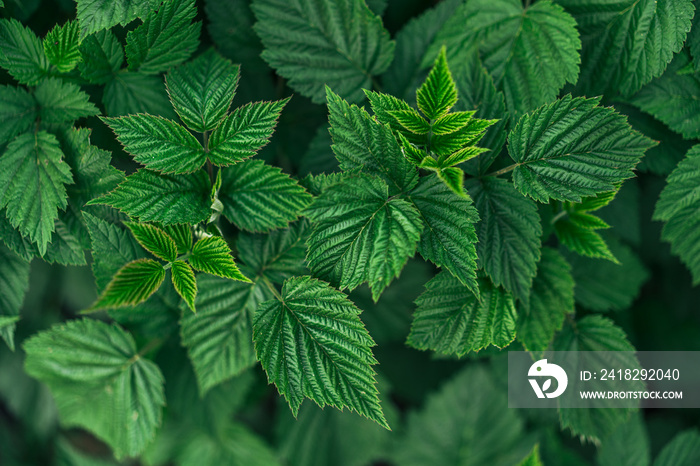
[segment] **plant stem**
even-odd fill
[[[487,174],[484,176],[499,176],[514,170],[519,164],[516,163],[496,171]]]
[[[563,210],[559,212],[551,219],[550,223],[553,224],[563,217],[568,214],[568,211],[564,210]]]
[[[264,276],[260,276],[260,277],[278,301],[283,302],[285,302],[284,301],[281,295],[274,285],[268,278]]]

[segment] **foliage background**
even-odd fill
[[[504,382],[494,378],[504,363],[495,348],[459,360],[413,349],[405,345],[416,297],[437,270],[417,255],[375,305],[365,285],[350,295],[363,312],[362,317],[378,346],[374,348],[384,409],[394,431],[384,431],[356,415],[327,408],[321,412],[307,399],[296,422],[258,365],[212,392],[205,402],[197,399],[194,377],[177,337],[166,342],[155,357],[166,377],[166,426],[157,443],[141,460],[124,460],[122,464],[161,464],[161,459],[182,464],[223,464],[200,427],[210,423],[216,412],[235,417],[246,430],[228,433],[260,464],[273,463],[275,457],[288,464],[360,465],[365,464],[516,464],[538,443],[542,464],[649,464],[676,435],[700,424],[698,410],[646,410],[603,438],[587,442],[561,427],[556,413],[510,412],[495,400]],[[601,309],[620,327],[637,350],[700,350],[700,290],[692,285],[690,272],[661,240],[661,223],[652,220],[654,208],[669,174],[693,143],[630,104],[633,99],[607,94],[603,102],[628,116],[632,125],[661,144],[648,152],[635,178],[626,182],[616,200],[599,213],[613,228],[605,237],[623,265],[617,266],[564,253],[572,261],[577,284],[587,283],[588,297],[577,291],[576,319],[598,314]],[[90,267],[50,265],[40,260],[32,260],[29,284],[16,334],[16,352],[0,344],[0,465],[58,464],[62,465],[115,464],[108,447],[84,430],[59,426],[55,404],[47,388],[24,373],[22,341],[58,322],[76,318],[97,299]],[[299,177],[333,168],[336,164],[324,134],[328,120],[326,107],[296,92],[259,57],[262,46],[251,26],[255,20],[246,2],[198,1],[196,21],[203,21],[198,53],[212,46],[233,62],[242,64],[241,79],[233,107],[257,100],[275,100],[294,95],[285,108],[270,144],[256,156]],[[70,0],[6,0],[1,16],[17,18],[43,38],[53,26],[75,18],[75,3]],[[374,11],[381,11],[384,25],[392,37],[437,3],[415,0],[368,1]],[[91,143],[112,153],[112,164],[130,174],[139,166],[123,149],[107,126],[94,117],[79,120],[78,126],[93,128]],[[559,95],[571,92],[592,96],[604,93],[596,73],[584,70],[578,88],[568,84]],[[689,464],[700,455],[697,438],[688,439]],[[126,26],[112,29],[122,42],[139,21]],[[612,288],[625,290],[621,299],[600,297]],[[100,103],[102,88],[87,86],[93,102]],[[184,438],[191,442],[187,452],[172,456]],[[421,437],[442,448],[420,451]],[[0,84],[15,84],[7,73],[0,70]],[[378,78],[386,90],[392,87],[390,74]]]

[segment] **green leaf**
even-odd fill
[[[495,287],[488,279],[479,279],[479,287],[482,299],[478,300],[472,291],[447,272],[442,272],[426,284],[426,290],[416,299],[416,309],[407,344],[421,350],[432,350],[442,354],[453,354],[462,356],[471,351],[478,351],[491,345],[502,348],[510,344],[515,337],[516,311],[512,296],[501,288]]]
[[[173,262],[171,268],[172,282],[176,291],[184,300],[192,312],[196,312],[195,305],[195,300],[197,293],[197,285],[194,272],[190,266],[184,261],[176,260],[178,261]]]
[[[566,315],[574,313],[574,281],[572,274],[571,267],[560,253],[552,248],[544,247],[537,268],[537,273],[532,283],[529,300],[521,303],[518,309],[519,317],[517,328],[517,337],[527,350],[533,352],[545,351],[554,337],[555,332],[561,329]]]
[[[219,166],[225,166],[237,163],[254,156],[256,152],[266,145],[273,132],[280,114],[289,98],[271,102],[260,102],[250,103],[235,110],[223,120],[219,126],[212,132],[209,139],[207,156],[212,163]]]
[[[19,317],[21,307],[26,293],[29,287],[29,280],[30,264],[8,249],[4,245],[0,244],[0,287],[3,291],[0,295],[0,335],[10,349],[14,351],[14,338],[15,324]]]
[[[102,118],[103,122],[107,124],[114,132],[126,151],[132,155],[136,161],[151,169],[167,174],[180,174],[194,172],[203,166],[206,160],[206,155],[202,147],[195,137],[183,127],[171,120],[146,114],[136,114],[118,118]]]
[[[662,74],[674,54],[680,50],[690,28],[694,10],[693,0],[627,0],[611,3],[604,0],[557,0],[578,22],[583,44],[581,63],[581,75],[577,83],[583,95],[596,95],[618,91],[625,95],[633,94],[652,79]]]
[[[110,81],[120,69],[124,59],[123,49],[119,41],[111,31],[107,30],[102,30],[85,38],[80,45],[79,50],[82,59],[78,64],[81,76],[85,79],[94,84],[104,84]]]
[[[66,82],[65,83],[58,79],[52,78],[42,81],[36,88],[34,94],[35,99],[40,107],[40,115],[42,123],[51,124],[59,124],[65,122],[71,122],[78,119],[99,114],[100,112],[96,106],[90,102],[88,94],[82,91],[78,85]]]
[[[103,309],[109,309],[135,305],[145,301],[159,288],[165,277],[165,270],[161,264],[151,259],[139,259],[127,264],[118,271],[90,309],[92,311]]]
[[[470,199],[458,196],[446,187],[434,174],[420,179],[418,186],[410,194],[409,199],[418,210],[424,227],[418,250],[424,258],[447,270],[478,296],[479,292],[476,280],[476,268],[477,252],[475,247],[477,236],[474,226],[479,220],[479,216]]]
[[[405,436],[399,442],[394,455],[394,463],[404,466],[466,465],[514,465],[524,458],[533,447],[534,439],[525,435],[523,422],[516,410],[507,408],[507,395],[491,373],[482,366],[468,366],[442,385],[438,391],[429,395],[421,410],[409,412]]]
[[[629,101],[645,112],[650,114],[667,125],[674,131],[681,134],[687,139],[695,139],[700,138],[700,103],[697,98],[700,93],[700,74],[681,74],[677,72],[689,62],[686,54],[680,53],[673,61],[664,75],[648,84]]]
[[[111,224],[88,213],[83,213],[88,228],[92,244],[93,257],[92,268],[98,292],[102,292],[115,274],[127,263],[147,256],[132,234],[116,225]]]
[[[142,24],[127,34],[125,51],[130,70],[150,74],[157,74],[181,63],[187,60],[196,49],[199,44],[201,22],[191,23],[197,13],[194,0],[170,0],[161,4],[156,10],[149,13]]]
[[[282,76],[288,79],[291,87],[316,103],[323,103],[325,95],[324,86],[328,85],[349,101],[357,102],[363,98],[362,88],[371,88],[372,76],[380,74],[387,69],[393,58],[394,45],[380,18],[371,12],[362,0],[299,0],[292,3],[282,0],[256,0],[251,4],[258,21],[255,25],[255,30],[260,37],[265,48],[262,54],[263,59]]]
[[[0,19],[0,67],[5,68],[13,78],[21,84],[34,85],[49,72],[49,63],[40,40],[29,28],[24,26],[18,21],[14,19]]]
[[[443,47],[434,63],[432,68],[425,82],[421,85],[416,94],[418,107],[429,120],[436,120],[445,115],[454,105],[457,101],[457,92],[455,83],[448,67],[446,55],[446,49]]]
[[[47,132],[41,131],[34,134],[26,133],[18,137],[9,144],[5,153],[0,159],[0,208],[7,207],[6,214],[13,226],[32,241],[36,243],[41,255],[45,253],[54,228],[54,222],[58,215],[58,209],[65,209],[67,203],[66,184],[73,183],[70,168],[62,160],[62,153],[56,138]]]
[[[642,368],[634,355],[635,348],[630,344],[624,331],[615,325],[611,320],[598,315],[590,315],[581,319],[568,323],[554,340],[552,347],[553,351],[591,351],[619,352],[617,356],[601,358],[592,353],[587,357],[586,361],[594,361],[602,367],[625,367],[632,370]],[[630,408],[589,408],[585,409],[569,408],[560,408],[560,421],[562,428],[568,428],[575,434],[588,439],[603,439],[611,433],[621,424],[627,420],[631,410]],[[580,389],[580,382],[571,377],[569,384],[569,390],[576,390]],[[611,387],[603,385],[600,390]]]
[[[21,88],[10,86],[0,86],[0,145],[4,144],[10,141],[17,135],[27,130],[38,115],[35,101],[29,93]]]
[[[175,241],[177,248],[177,254],[184,254],[190,251],[193,243],[191,227],[186,224],[176,224],[174,225],[168,225],[163,227],[163,229],[168,236]]]
[[[597,456],[597,464],[600,466],[649,466],[651,463],[651,450],[648,436],[642,416],[638,413],[634,413],[628,421],[618,426],[612,434],[604,439],[598,449]]]
[[[226,115],[234,95],[238,83],[240,67],[223,58],[213,50],[209,50],[190,62],[174,69],[167,75],[166,82],[169,96],[175,110],[186,125],[194,131],[203,132],[215,129]]]
[[[237,240],[237,248],[240,258],[257,276],[262,277],[280,285],[287,279],[296,276],[308,274],[304,262],[307,252],[305,243],[308,239],[310,232],[309,222],[304,219],[291,225],[286,229],[275,230],[266,235],[241,232]]]
[[[55,222],[55,227],[51,241],[48,245],[47,250],[42,259],[49,263],[58,263],[64,265],[87,265],[82,243],[78,239],[76,230],[71,231],[68,225],[59,218]]]
[[[401,113],[405,112],[413,114],[418,113],[408,103],[391,95],[365,90],[365,94],[372,108],[375,119],[379,122],[389,126],[397,137],[403,136],[415,144],[425,144],[426,138],[421,136],[416,137],[401,124],[394,115],[395,111]],[[346,106],[340,106],[344,120],[348,118]],[[346,122],[343,122],[349,131],[358,131]],[[341,99],[338,103],[345,103]],[[329,106],[329,114],[331,113]]]
[[[276,466],[280,464],[274,451],[257,435],[245,425],[229,421],[229,423],[214,434],[203,431],[196,431],[186,439],[181,451],[177,457],[177,464],[181,466],[237,465],[256,466]]]
[[[107,115],[114,117],[139,113],[146,113],[167,118],[176,118],[176,115],[165,91],[162,78],[158,76],[152,76],[140,73],[127,72],[123,69],[109,81],[104,89],[103,100]]]
[[[696,427],[682,432],[676,435],[661,451],[653,464],[655,466],[689,466],[696,464],[700,461],[700,434]]]
[[[408,100],[414,97],[414,91],[418,88],[419,80],[423,77],[420,65],[424,60],[434,58],[435,54],[428,56],[427,52],[435,36],[443,25],[447,21],[462,2],[458,0],[443,0],[433,8],[427,10],[420,15],[411,19],[395,36],[396,44],[395,57],[386,73],[382,77],[382,84],[387,92],[402,99]]]
[[[209,216],[211,202],[209,198],[210,184],[207,174],[202,171],[187,175],[160,175],[147,170],[140,170],[128,177],[113,191],[106,195],[92,201],[87,204],[100,204],[112,206],[133,217],[137,217],[144,222],[159,222],[167,225],[179,223],[188,223],[193,225],[206,220]]]
[[[108,29],[118,24],[125,26],[138,17],[143,17],[150,11],[156,8],[160,3],[156,0],[148,0],[137,2],[130,0],[76,0],[77,4],[77,18],[80,24],[81,32],[81,36],[84,37],[94,32],[98,32],[104,29]]]
[[[698,209],[700,205],[700,145],[696,145],[691,148],[686,157],[671,174],[667,179],[667,184],[660,196],[655,208],[654,219],[665,222],[662,232],[662,239],[671,243],[673,253],[679,256],[690,270],[693,278],[694,285],[700,284],[700,231],[698,227],[700,220]]]
[[[460,169],[456,167],[447,167],[438,169],[437,174],[438,176],[452,192],[461,197],[468,197],[463,187],[464,179],[464,172]]]
[[[631,248],[616,240],[611,242],[608,237],[611,253],[619,260],[619,264],[583,257],[573,254],[566,255],[572,266],[574,280],[576,284],[575,293],[576,302],[586,308],[598,312],[611,311],[619,311],[627,309],[639,294],[642,286],[649,279],[650,275],[644,264]]]
[[[431,124],[423,118],[415,109],[411,109],[409,110],[395,110],[390,112],[391,116],[405,129],[415,134],[422,135],[427,135],[431,130]]]
[[[196,270],[221,277],[239,281],[250,282],[250,280],[241,273],[235,263],[229,247],[223,238],[215,236],[211,236],[199,240],[194,246],[188,259],[191,266]]]
[[[295,277],[286,281],[281,292],[282,301],[270,300],[262,304],[255,313],[253,324],[256,354],[267,374],[270,383],[274,383],[288,403],[295,416],[305,396],[312,399],[321,407],[328,405],[341,409],[347,407],[389,429],[379,402],[374,371],[371,366],[377,363],[370,350],[374,343],[358,316],[361,312],[345,295],[324,282],[308,277]]]
[[[125,224],[129,229],[142,247],[157,257],[168,262],[172,262],[176,259],[178,252],[176,243],[165,231],[153,225],[133,222],[126,222]]]
[[[62,424],[67,427],[76,426],[88,429],[111,446],[117,458],[139,455],[154,437],[156,428],[160,425],[164,403],[163,378],[157,366],[138,353],[134,339],[120,327],[94,320],[83,319],[55,325],[51,329],[38,333],[25,342],[23,346],[27,354],[25,368],[28,374],[47,384],[56,401]]]
[[[260,303],[274,297],[266,287],[254,284],[228,280],[206,275],[197,276],[198,293],[195,302],[197,313],[184,312],[182,316],[180,331],[183,345],[187,350],[196,374],[199,391],[202,396],[214,387],[247,369],[256,362],[252,336],[252,325],[253,313]]]
[[[598,106],[599,99],[574,98],[567,96],[522,117],[508,137],[508,151],[515,164],[513,175],[515,187],[522,193],[540,202],[546,202],[550,199],[580,202],[582,197],[613,190],[616,184],[633,176],[633,169],[647,150],[656,143],[630,128],[625,117],[610,108]]]
[[[403,155],[401,148],[389,128],[377,122],[362,108],[349,104],[328,88],[327,90],[330,130],[333,141],[332,148],[343,170],[347,171],[360,170],[370,174],[379,176],[386,181],[390,188],[390,193],[404,192],[413,188],[418,180],[418,172]]]
[[[465,61],[460,54],[469,53],[470,47],[477,45],[484,65],[493,77],[498,89],[503,91],[508,110],[518,116],[555,99],[566,82],[575,83],[578,75],[580,41],[576,26],[576,21],[559,6],[548,0],[537,2],[524,8],[520,0],[478,0],[465,3],[445,25],[435,39],[429,51],[434,57],[442,45],[447,45],[448,60],[457,63]]]
[[[554,224],[554,230],[559,241],[570,250],[586,257],[605,259],[619,265],[619,261],[612,253],[602,236],[593,230],[600,227],[587,225],[583,223],[574,215],[569,215],[569,217],[558,221]],[[589,217],[600,220],[593,216]]]
[[[43,41],[44,52],[49,62],[61,73],[65,73],[69,72],[75,68],[81,59],[81,55],[79,49],[80,43],[79,26],[77,21],[68,21],[62,26],[56,25],[46,36]]]
[[[527,302],[540,257],[542,228],[535,203],[519,194],[508,181],[491,177],[484,177],[470,183],[469,190],[481,218],[477,228],[479,240],[477,247],[480,262],[496,286],[502,286],[522,302]]]
[[[418,211],[405,200],[396,198],[390,199],[387,185],[376,177],[361,175],[330,187],[323,192],[306,211],[306,215],[314,222],[314,230],[307,241],[309,252],[307,259],[311,270],[340,288],[352,290],[364,282],[368,281],[375,301],[394,278],[398,276],[408,258],[415,253],[422,226]]]
[[[455,112],[444,115],[437,119],[432,126],[433,135],[444,135],[453,133],[465,127],[471,120],[474,113],[473,111],[469,112]]]
[[[484,119],[500,119],[488,128],[479,143],[483,148],[488,148],[490,152],[481,155],[462,168],[471,175],[484,174],[501,152],[506,138],[506,127],[509,120],[505,110],[505,103],[503,94],[497,91],[492,78],[482,65],[477,53],[475,52],[470,54],[462,66],[456,66],[453,75],[457,86],[459,99],[455,106],[456,110],[475,110],[474,117]]]
[[[700,72],[700,15],[696,14],[699,8],[696,0],[695,2],[695,14],[693,17],[693,23],[687,37],[686,45],[693,59],[693,63],[695,72]]]
[[[238,227],[247,231],[260,232],[268,231],[272,229],[286,227],[289,222],[294,221],[311,201],[311,197],[296,181],[285,174],[279,168],[268,165],[260,160],[250,160],[222,169],[222,185],[219,192],[219,198],[224,206],[223,215]]]

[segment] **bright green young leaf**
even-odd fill
[[[195,299],[197,295],[197,284],[193,270],[185,261],[178,260],[173,262],[171,268],[172,282],[174,287],[177,292],[183,299],[192,312],[196,312],[195,305]]]
[[[445,115],[454,105],[457,101],[457,93],[456,86],[448,66],[446,56],[446,49],[443,47],[434,63],[432,68],[425,82],[421,85],[416,94],[418,107],[429,120],[436,120]]]
[[[415,109],[411,109],[409,110],[395,110],[390,112],[391,116],[406,130],[418,135],[427,135],[431,130],[431,124],[423,118]]]
[[[46,36],[43,41],[44,52],[49,62],[54,65],[59,72],[66,73],[74,69],[81,59],[81,55],[79,50],[80,42],[80,35],[79,26],[77,21],[69,21],[62,26],[56,25]]]
[[[111,224],[88,213],[84,213],[92,244],[93,257],[92,268],[98,292],[102,292],[115,274],[128,262],[147,257],[147,253],[142,249],[129,231],[114,224]]]
[[[415,114],[418,112],[405,101],[388,94],[365,90],[365,95],[369,101],[375,118],[379,122],[389,126],[394,133],[399,136],[403,136],[415,144],[424,144],[426,139],[424,136],[415,136],[402,125],[394,115],[394,112]],[[341,105],[338,110],[342,110],[342,117],[347,120],[347,108]],[[348,122],[343,122],[347,129],[353,131],[357,132],[357,129],[352,129]],[[345,103],[341,99],[338,103]],[[329,114],[331,113],[329,105]]]
[[[501,288],[496,287],[487,279],[479,279],[480,302],[472,291],[447,272],[442,272],[426,284],[426,290],[416,300],[417,308],[406,344],[421,350],[432,350],[442,354],[453,354],[462,356],[471,351],[478,351],[491,345],[501,348],[510,344],[515,337],[516,311],[513,297]]]
[[[24,27],[20,22],[14,19],[0,19],[0,67],[6,69],[12,77],[22,84],[34,85],[49,72],[49,62],[46,56],[40,39],[28,27]]]
[[[607,237],[606,239],[612,254],[619,260],[619,264],[585,257],[575,254],[568,254],[567,258],[572,267],[574,280],[576,284],[575,293],[576,302],[583,307],[597,312],[614,311],[619,311],[627,309],[639,294],[642,286],[649,278],[650,274],[644,264],[631,248],[617,240]]]
[[[523,460],[518,466],[544,466],[544,465],[540,456],[539,449],[539,444],[536,444],[528,457]]]
[[[468,146],[449,155],[444,156],[440,156],[438,161],[438,165],[442,167],[447,167],[463,163],[489,150],[487,149],[475,146]]]
[[[694,11],[693,0],[626,0],[615,2],[604,0],[556,0],[577,20],[583,44],[581,63],[581,75],[577,84],[584,95],[594,96],[605,93],[614,94],[617,90],[624,95],[633,94],[652,79],[661,75],[674,54],[680,50],[690,28]]]
[[[38,115],[35,101],[31,95],[22,88],[11,86],[0,86],[0,144],[4,144],[10,141],[17,135],[27,130]]]
[[[465,3],[444,26],[432,44],[430,62],[442,46],[447,44],[448,60],[455,63],[465,62],[462,55],[469,52],[471,47],[477,45],[485,67],[494,78],[497,88],[503,92],[509,111],[519,116],[555,99],[561,88],[567,83],[575,83],[578,75],[580,41],[575,20],[559,6],[548,0],[536,2],[524,8],[521,0],[476,0]],[[429,65],[424,58],[423,67]]]
[[[240,233],[237,240],[237,248],[241,260],[258,276],[263,277],[275,283],[282,284],[286,279],[296,276],[308,274],[304,262],[307,253],[305,244],[308,239],[310,232],[309,222],[304,219],[289,226],[289,228],[275,230],[267,234],[252,234],[244,232]]]
[[[14,350],[14,334],[16,321],[19,320],[20,309],[29,285],[29,275],[30,267],[29,262],[24,260],[0,243],[0,287],[3,291],[0,295],[0,335],[10,349]]]
[[[453,112],[442,116],[436,120],[432,126],[432,132],[436,135],[444,135],[453,133],[465,127],[473,117],[474,111],[469,112]]]
[[[62,152],[54,135],[41,131],[36,133],[26,133],[18,137],[9,144],[5,153],[0,159],[0,208],[6,207],[6,214],[13,226],[37,245],[41,256],[45,253],[54,228],[54,221],[58,216],[58,209],[65,209],[67,203],[66,184],[73,183],[70,168],[62,159]]]
[[[200,274],[197,278],[198,292],[195,302],[197,313],[186,312],[182,315],[180,331],[183,345],[186,349],[195,371],[200,394],[204,395],[213,387],[234,376],[256,363],[252,337],[252,324],[253,314],[258,304],[273,297],[270,291],[265,287],[254,284],[228,280],[212,276]]]
[[[143,169],[131,175],[113,191],[88,203],[108,205],[118,209],[132,217],[137,217],[144,222],[159,222],[166,225],[182,223],[196,224],[209,218],[211,201],[209,197],[210,183],[207,175],[202,171],[187,175],[160,175],[150,171]]]
[[[527,302],[540,257],[542,228],[535,203],[519,194],[508,181],[491,177],[485,177],[470,183],[469,190],[481,219],[477,227],[478,238],[477,250],[481,264],[496,286],[502,286],[522,302]]]
[[[679,70],[688,64],[688,58],[686,54],[680,53],[669,66],[666,72],[659,78],[652,81],[631,98],[630,102],[645,112],[650,114],[667,125],[674,131],[681,134],[687,139],[695,139],[700,138],[700,101],[696,98],[700,93],[700,74],[679,74]]]
[[[125,51],[130,70],[148,74],[156,74],[166,70],[187,60],[196,49],[199,44],[199,38],[201,26],[201,22],[191,23],[197,13],[194,0],[169,0],[161,3],[157,9],[149,13],[142,24],[127,34]]]
[[[688,153],[686,157],[671,174],[667,180],[667,184],[660,196],[654,212],[654,219],[665,222],[662,233],[662,238],[671,243],[673,253],[679,256],[692,273],[694,285],[700,284],[700,236],[698,208],[700,208],[700,145],[695,145]]]
[[[210,131],[216,128],[225,116],[231,104],[238,82],[240,67],[223,58],[213,50],[209,50],[190,62],[174,69],[167,76],[166,81],[169,97],[176,111],[182,120],[190,129],[200,132]]]
[[[553,249],[546,247],[542,249],[541,257],[537,266],[537,274],[533,281],[528,302],[521,302],[518,308],[519,314],[517,329],[517,338],[528,351],[537,352],[546,350],[554,336],[555,332],[561,329],[566,315],[574,313],[574,282],[572,275],[571,267],[560,253]]]
[[[508,117],[505,111],[505,103],[503,94],[497,91],[492,78],[482,65],[477,53],[475,52],[470,54],[468,58],[463,64],[455,66],[453,75],[457,86],[459,99],[454,108],[463,111],[475,111],[473,117],[483,119],[500,119],[487,129],[479,143],[479,145],[489,150],[464,166],[463,169],[468,173],[473,175],[486,173],[486,171],[500,153],[506,140],[506,126],[508,122]]]
[[[103,102],[108,116],[115,117],[139,113],[146,113],[172,119],[177,118],[163,85],[162,77],[130,72],[123,70],[115,74],[105,87],[103,97]]]
[[[177,248],[177,254],[184,254],[192,248],[193,241],[191,227],[186,224],[175,224],[173,225],[168,225],[163,227],[163,229],[167,235],[175,241]]]
[[[190,173],[197,170],[203,166],[206,160],[206,155],[201,145],[193,135],[183,127],[171,120],[146,114],[136,114],[118,118],[101,118],[114,132],[126,151],[133,155],[134,159],[148,168],[167,174],[177,174]]]
[[[124,59],[123,50],[119,41],[111,31],[107,30],[103,30],[84,38],[79,48],[81,59],[78,65],[81,76],[93,84],[104,84],[110,81],[120,68]]]
[[[204,430],[194,431],[192,435],[185,439],[182,448],[177,457],[178,466],[231,465],[260,466],[276,466],[280,464],[275,452],[264,440],[243,424],[233,422],[229,420],[228,424],[221,428],[214,434]]]
[[[410,200],[420,213],[420,217],[424,226],[418,250],[423,257],[437,265],[446,269],[477,296],[479,292],[476,280],[476,268],[477,252],[475,246],[477,242],[477,236],[474,225],[479,221],[479,216],[470,199],[459,197],[446,187],[434,174],[420,179],[418,186],[410,194]]]
[[[117,458],[139,455],[154,438],[156,429],[160,425],[165,401],[163,390],[163,377],[158,367],[138,353],[133,337],[120,327],[91,319],[82,319],[54,325],[51,329],[38,333],[23,344],[27,356],[25,366],[27,373],[48,385],[57,404],[62,424],[67,427],[84,427],[111,446]]]
[[[89,99],[89,95],[82,91],[78,85],[51,78],[41,82],[35,89],[34,96],[40,108],[40,116],[43,123],[50,124],[69,122],[85,117],[96,115],[100,113],[98,109]]]
[[[178,251],[175,241],[163,230],[153,225],[133,222],[127,222],[126,225],[142,247],[157,257],[165,261],[170,262],[175,261]]]
[[[663,448],[654,462],[652,466],[691,466],[700,462],[700,432],[695,428],[682,432],[677,435]]]
[[[522,117],[508,137],[508,152],[515,162],[513,176],[515,187],[522,193],[540,202],[546,202],[550,199],[580,202],[582,197],[613,190],[615,184],[633,176],[633,170],[646,150],[655,145],[654,141],[631,129],[625,117],[619,114],[612,108],[598,106],[599,99],[574,98],[567,96]]]
[[[316,103],[323,103],[325,96],[324,86],[328,85],[349,101],[356,102],[362,99],[362,89],[371,87],[372,76],[380,74],[387,69],[393,58],[394,45],[380,18],[370,11],[363,0],[297,0],[291,3],[284,0],[256,0],[251,4],[258,21],[254,26],[265,48],[262,55],[263,59],[282,76],[288,79],[291,87],[303,95],[309,97]]]
[[[463,466],[480,465],[517,465],[532,449],[535,440],[524,435],[524,423],[516,410],[507,408],[507,394],[484,366],[466,366],[450,380],[444,383],[438,391],[429,395],[421,410],[409,412],[406,433],[395,450],[394,463],[403,466],[424,466],[447,465]]]
[[[225,166],[237,163],[254,156],[256,152],[266,145],[273,132],[280,114],[289,98],[271,102],[254,102],[238,108],[225,118],[209,137],[207,157],[214,165]]]
[[[614,432],[602,441],[597,453],[597,464],[600,466],[649,466],[651,463],[651,451],[649,439],[641,413],[633,413],[629,420],[617,427]],[[697,460],[700,461],[700,455]]]
[[[310,267],[318,276],[327,279],[342,290],[347,289],[352,290],[364,282],[368,282],[375,302],[394,278],[398,276],[406,262],[415,252],[422,228],[419,213],[410,203],[398,198],[389,199],[388,186],[378,178],[361,175],[330,187],[323,192],[306,211],[306,215],[314,222],[314,230],[307,241],[309,252],[307,259]]]
[[[635,349],[629,342],[624,331],[615,325],[611,320],[599,315],[590,315],[575,321],[571,320],[556,337],[552,345],[553,351],[589,351],[620,352],[614,357],[601,357],[592,352],[586,359],[601,367],[625,367],[631,370],[642,368],[634,355]],[[568,428],[575,434],[587,439],[602,439],[611,433],[621,424],[627,420],[631,410],[630,408],[588,408],[584,409],[572,408],[559,408],[561,428]],[[595,388],[604,389],[643,389],[641,382],[636,386],[611,384],[607,382],[595,382],[601,384]],[[577,390],[582,389],[581,382],[572,377],[569,381],[568,390]],[[613,400],[606,401],[611,407],[616,407]]]
[[[151,259],[139,259],[127,264],[119,270],[89,310],[109,309],[135,305],[145,301],[159,288],[165,277],[165,270],[161,264]]]
[[[255,348],[257,356],[266,372],[270,383],[274,383],[288,402],[293,414],[297,414],[304,397],[312,399],[320,406],[330,405],[339,409],[348,408],[389,429],[380,405],[373,367],[376,362],[370,348],[375,344],[358,316],[361,312],[346,296],[326,283],[307,276],[291,278],[284,283],[281,293],[282,301],[274,300],[266,301],[256,311],[253,322]]]
[[[241,273],[235,263],[229,247],[223,238],[215,236],[200,239],[194,246],[188,259],[191,266],[196,270],[221,277],[239,281],[250,282],[250,280]]]
[[[558,221],[554,224],[554,230],[559,241],[570,250],[585,257],[605,259],[619,265],[619,260],[613,255],[602,236],[594,230],[602,228],[608,228],[609,226],[597,217],[586,214],[571,213],[565,218]],[[594,222],[597,220],[601,223]]]
[[[467,197],[463,184],[464,184],[464,172],[460,168],[454,167],[438,168],[437,174],[438,176],[452,192],[461,197]]]
[[[223,215],[241,229],[254,232],[264,232],[272,229],[286,227],[289,222],[294,221],[311,201],[311,196],[293,179],[286,174],[282,173],[281,169],[266,164],[260,160],[250,160],[222,169],[222,185],[219,191],[219,199],[224,205]]]
[[[327,89],[330,130],[333,141],[332,148],[343,170],[347,171],[358,170],[381,177],[389,185],[391,193],[404,192],[413,188],[418,180],[418,172],[403,155],[401,148],[389,128],[375,121],[365,110],[354,105],[350,105],[331,90]]]
[[[79,22],[81,30],[81,36],[84,37],[95,32],[110,28],[118,24],[124,26],[138,17],[144,17],[153,9],[157,8],[160,2],[157,0],[147,0],[135,2],[132,0],[76,0],[77,4],[77,18]]]
[[[410,100],[415,96],[415,91],[419,85],[419,79],[423,78],[420,63],[427,59],[433,59],[435,55],[428,57],[426,53],[434,38],[447,19],[451,17],[460,4],[462,0],[443,0],[433,8],[410,20],[395,36],[396,44],[395,57],[386,73],[382,77],[382,81],[385,91],[401,99]]]

